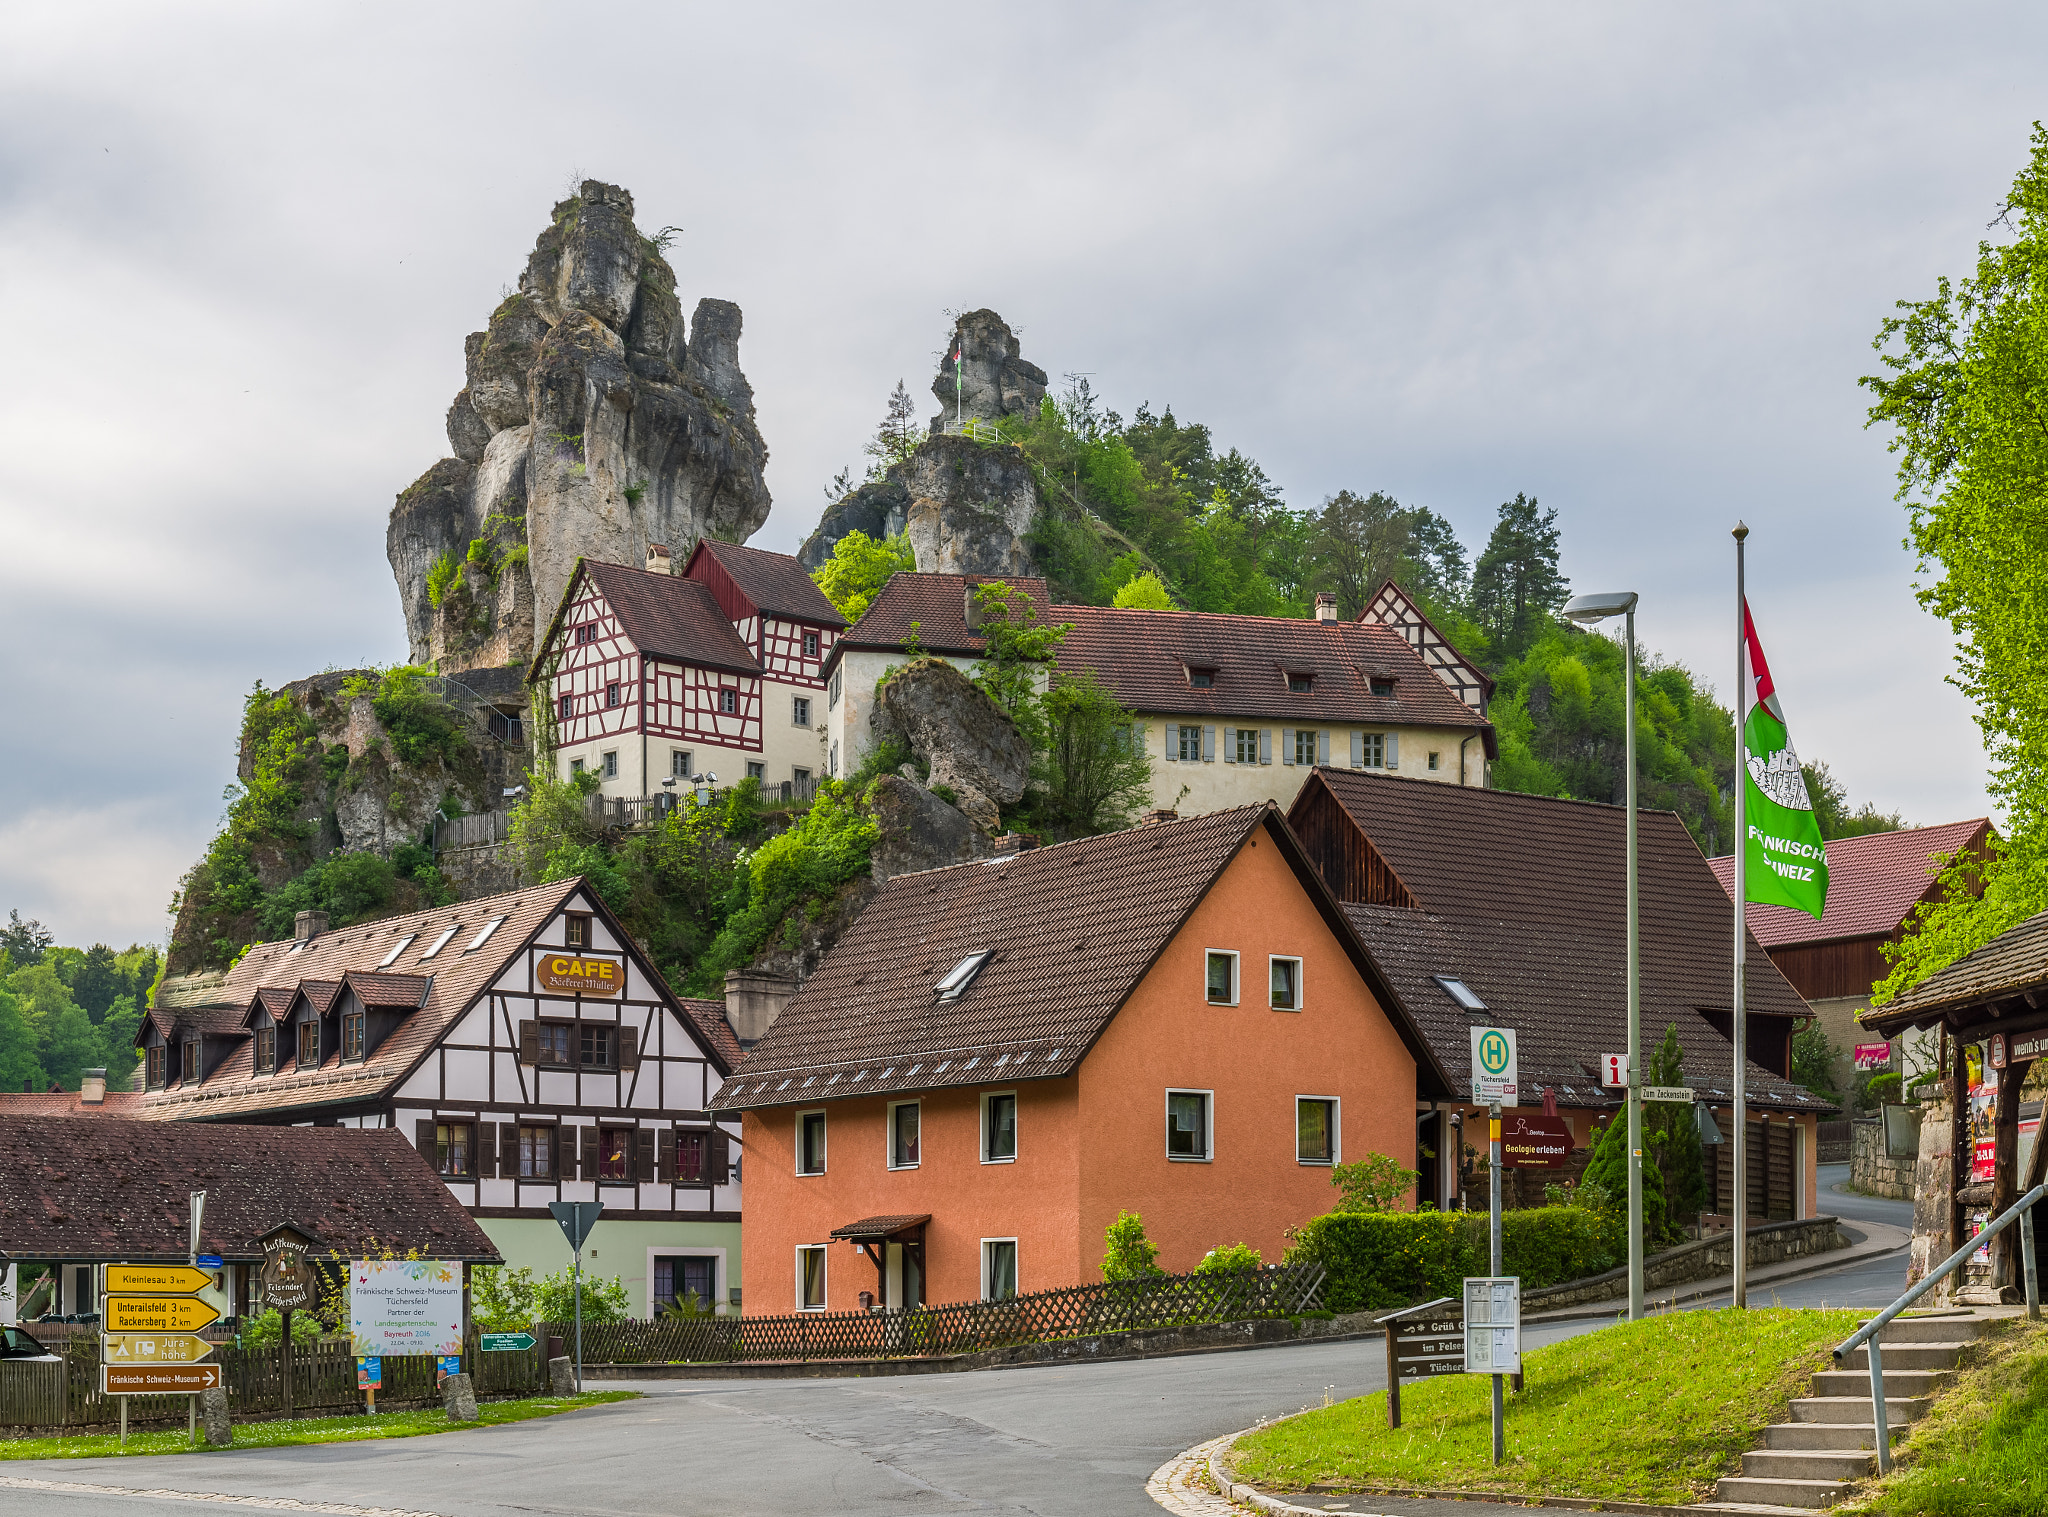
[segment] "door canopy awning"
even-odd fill
[[[829,1235],[833,1239],[865,1244],[894,1240],[922,1229],[930,1220],[930,1214],[911,1215],[886,1215],[867,1218],[833,1229]]]

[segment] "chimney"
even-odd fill
[[[743,1051],[751,1050],[765,1035],[796,993],[797,983],[793,977],[760,970],[730,970],[725,975],[725,998],[726,1018]]]
[[[297,913],[295,921],[295,941],[301,943],[308,942],[328,929],[329,919],[328,912],[308,910]]]
[[[971,631],[980,628],[983,622],[983,608],[977,594],[980,584],[974,581],[968,581],[963,588],[963,620],[965,627]]]
[[[1325,591],[1316,593],[1314,612],[1315,619],[1320,623],[1334,623],[1338,621],[1337,597],[1333,593]]]
[[[106,1068],[88,1068],[83,1071],[80,1092],[81,1103],[87,1105],[103,1105],[106,1091]]]
[[[1038,834],[1010,832],[996,835],[992,840],[993,856],[999,857],[1036,848],[1039,842]]]
[[[1148,827],[1179,820],[1177,810],[1172,808],[1159,808],[1143,812],[1139,822],[1139,827]]]
[[[669,575],[674,573],[672,557],[666,545],[650,543],[647,549],[645,568],[650,572]]]

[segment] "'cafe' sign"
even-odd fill
[[[539,956],[536,971],[537,984],[544,991],[560,994],[578,994],[588,997],[609,997],[619,995],[624,977],[622,963],[618,960],[568,952],[547,952]]]

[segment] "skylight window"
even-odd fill
[[[406,936],[398,941],[377,966],[378,969],[385,969],[392,965],[415,939],[417,935],[413,934]]]
[[[1433,978],[1459,1006],[1468,1011],[1476,1012],[1488,1010],[1485,1004],[1462,980],[1439,975]]]
[[[422,962],[432,958],[446,946],[459,929],[459,923],[451,923],[444,931],[420,957]]]
[[[463,952],[473,952],[481,948],[496,930],[508,918],[499,915],[487,922],[472,941],[467,946]]]
[[[935,987],[935,999],[942,1004],[959,1000],[970,987],[979,973],[993,955],[991,951],[979,951],[962,959]]]

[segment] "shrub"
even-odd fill
[[[541,1319],[538,1304],[538,1286],[530,1267],[477,1266],[472,1269],[472,1319],[482,1332],[503,1332],[520,1330]]]
[[[1886,1072],[1871,1077],[1866,1088],[1871,1104],[1878,1105],[1901,1101],[1902,1077],[1899,1072]]]
[[[1259,1250],[1243,1242],[1232,1244],[1220,1244],[1210,1250],[1196,1266],[1196,1273],[1240,1271],[1261,1268],[1263,1260]]]
[[[272,1307],[243,1321],[238,1337],[240,1345],[245,1348],[271,1346],[280,1343],[283,1333],[282,1314]],[[294,1314],[292,1337],[295,1346],[317,1343],[322,1333],[324,1323],[311,1311],[299,1311]]]
[[[1394,1210],[1406,1200],[1418,1178],[1417,1172],[1404,1167],[1387,1155],[1375,1152],[1358,1161],[1333,1165],[1330,1182],[1341,1192],[1334,1210],[1342,1212],[1370,1212]]]
[[[463,560],[451,549],[441,554],[430,568],[426,583],[431,604],[438,609],[460,577]]]
[[[1117,1217],[1105,1230],[1106,1251],[1102,1267],[1104,1279],[1110,1281],[1150,1277],[1165,1273],[1155,1264],[1158,1248],[1146,1236],[1141,1215],[1120,1209]]]
[[[1587,1184],[1600,1186],[1618,1200],[1625,1213],[1628,1184],[1627,1120],[1624,1114],[1617,1113],[1597,1139],[1583,1178]],[[1647,1153],[1642,1167],[1643,1223],[1646,1248],[1653,1249],[1661,1245],[1671,1233],[1667,1218],[1667,1208],[1662,1176],[1657,1165]]]
[[[1313,1220],[1295,1232],[1284,1263],[1321,1263],[1328,1275],[1322,1292],[1325,1306],[1337,1312],[1388,1309],[1461,1293],[1464,1277],[1490,1273],[1489,1221],[1482,1213],[1339,1211]],[[1548,1206],[1504,1212],[1502,1223],[1504,1273],[1520,1276],[1526,1291],[1603,1272],[1621,1262],[1623,1223],[1612,1215],[1577,1206]]]
[[[620,1277],[595,1275],[585,1271],[582,1282],[582,1319],[586,1324],[624,1321],[629,1317],[630,1304],[626,1288]],[[565,1265],[561,1269],[539,1278],[534,1284],[539,1319],[551,1323],[569,1323],[575,1318],[575,1303],[573,1266]]]

